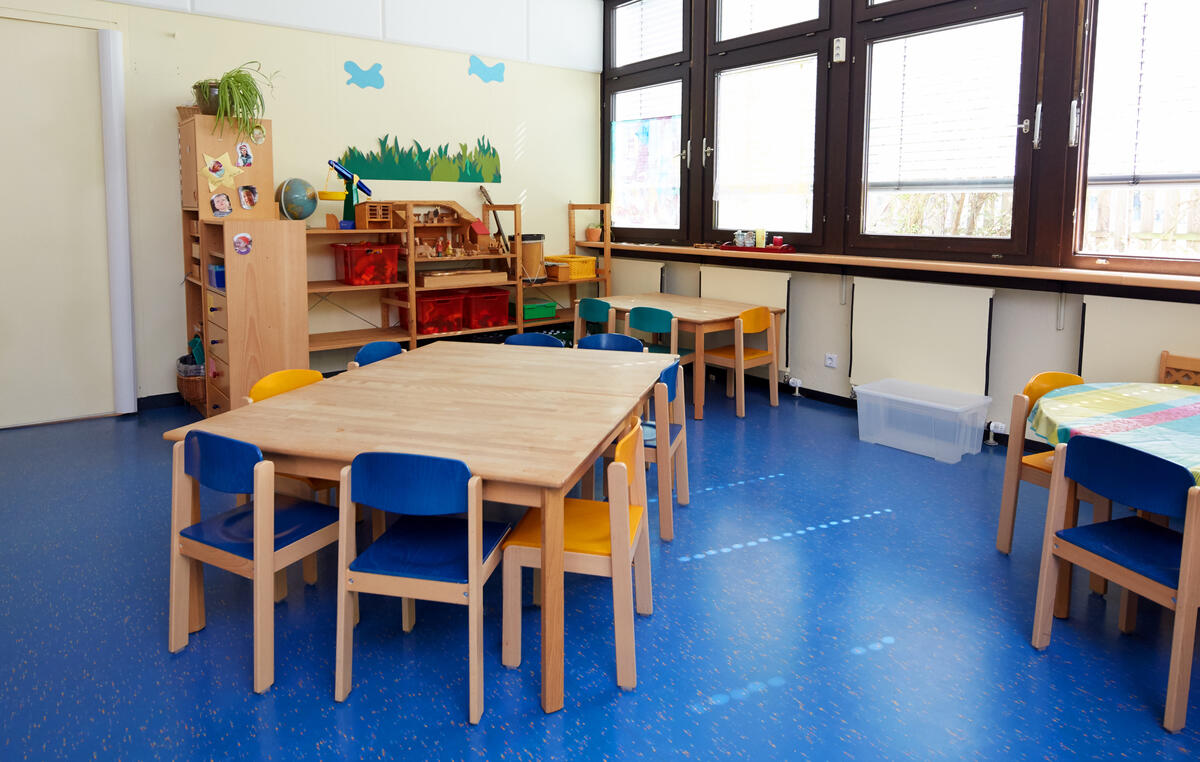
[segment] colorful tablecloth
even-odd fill
[[[1037,402],[1030,414],[1029,423],[1036,434],[1052,444],[1064,442],[1074,435],[1082,434],[1110,439],[1185,466],[1200,485],[1200,387],[1192,386],[1140,383],[1097,383],[1064,387],[1048,393]]]

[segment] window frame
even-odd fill
[[[888,17],[916,10],[920,10],[956,2],[958,0],[892,0],[883,5],[875,6],[869,4],[869,0],[854,0],[854,17],[856,21],[879,21]]]
[[[691,58],[691,38],[692,0],[681,0],[682,17],[681,22],[682,47],[680,52],[667,54],[650,59],[633,62],[621,67],[614,66],[613,61],[614,50],[612,33],[615,14],[618,7],[630,4],[639,0],[604,0],[604,15],[602,40],[603,46],[602,66],[604,78],[626,76],[667,66],[680,66],[689,62]]]
[[[813,36],[817,33],[829,30],[831,21],[830,0],[818,0],[818,18],[721,41],[716,38],[719,27],[719,15],[721,0],[711,0],[707,3],[705,45],[706,54],[710,57],[723,55],[739,50],[761,46],[797,37]]]
[[[857,24],[853,48],[856,67],[852,72],[846,204],[846,253],[871,256],[961,259],[969,261],[997,261],[1009,264],[1030,262],[1028,239],[1031,223],[1033,164],[1032,128],[1029,134],[1018,133],[1014,168],[1012,225],[1009,238],[981,238],[885,235],[862,232],[866,189],[866,143],[869,69],[868,46],[874,42],[1022,14],[1023,19],[1020,82],[1016,120],[1034,120],[1038,79],[1037,50],[1040,34],[1040,3],[1027,0],[1004,0],[987,4],[985,13],[972,6],[938,7],[925,12],[899,15],[866,24]],[[1019,130],[1016,121],[1011,128]]]
[[[816,54],[817,68],[813,181],[813,215],[810,233],[767,231],[769,235],[781,235],[786,243],[799,247],[814,248],[822,245],[824,238],[826,216],[825,212],[826,138],[829,81],[828,46],[825,35],[807,35],[798,39],[788,39],[711,56],[706,75],[704,106],[704,133],[700,147],[703,196],[700,218],[705,241],[728,241],[733,239],[733,229],[717,229],[713,197],[716,161],[705,162],[703,138],[715,141],[716,129],[716,84],[718,75],[725,71]],[[713,142],[713,147],[719,151],[719,145]]]

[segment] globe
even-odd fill
[[[308,182],[300,178],[289,178],[278,186],[275,197],[284,218],[291,220],[304,220],[315,212],[317,205],[317,194],[313,186]]]

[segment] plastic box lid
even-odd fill
[[[892,378],[888,378],[855,386],[855,394],[866,394],[899,401],[914,401],[930,407],[952,412],[962,412],[984,405],[990,404],[991,400],[989,396],[966,393]]]

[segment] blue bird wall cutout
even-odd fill
[[[505,64],[501,62],[491,66],[485,65],[481,59],[474,55],[470,55],[469,62],[468,76],[473,75],[477,76],[484,82],[504,82],[504,76]]]
[[[347,85],[354,84],[361,88],[373,87],[379,89],[384,88],[384,79],[381,73],[382,63],[375,63],[367,70],[362,69],[356,62],[347,60],[344,65],[344,69],[350,76],[346,83]]]

